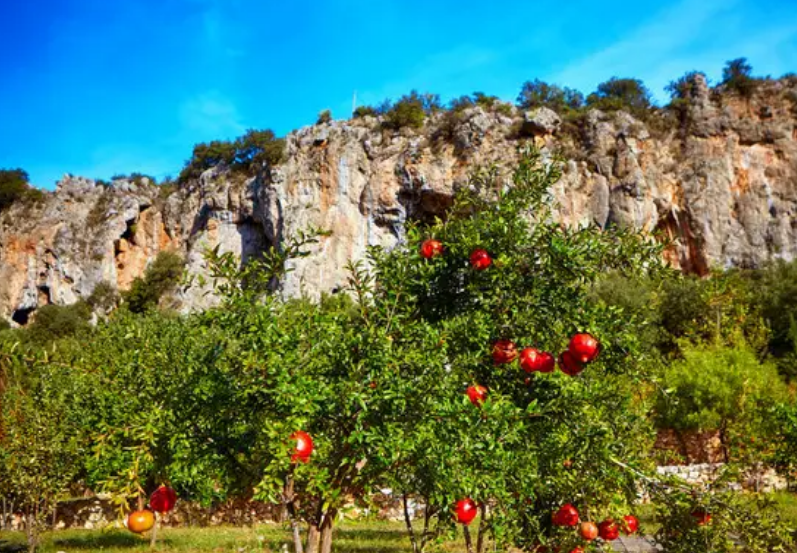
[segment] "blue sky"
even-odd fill
[[[138,171],[159,176],[176,175],[196,142],[235,137],[248,128],[273,128],[279,135],[313,122],[318,112],[329,107],[337,117],[349,116],[354,90],[360,104],[377,103],[415,89],[439,93],[445,99],[479,90],[513,101],[524,81],[537,78],[589,92],[611,76],[642,78],[660,102],[665,100],[664,85],[689,70],[703,70],[716,81],[726,60],[746,56],[757,74],[777,76],[797,69],[797,0],[574,0],[460,1],[442,0],[282,0],[10,0],[3,4],[0,30],[0,167],[21,167],[30,173],[33,184],[50,189],[65,172],[98,178]]]

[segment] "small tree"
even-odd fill
[[[327,109],[320,112],[317,119],[316,124],[318,125],[322,124],[326,124],[332,121],[332,115],[331,111]]]
[[[728,61],[723,69],[723,79],[721,83],[729,90],[734,91],[743,97],[750,98],[758,87],[758,80],[752,77],[752,66],[748,63],[746,58],[738,58],[733,60]]]
[[[639,117],[645,117],[651,107],[651,94],[640,79],[621,78],[613,77],[609,81],[599,84],[596,92],[589,95],[586,102],[588,106],[607,111],[627,110],[632,114]]]
[[[71,305],[63,306],[51,304],[43,306],[35,312],[35,317],[27,329],[28,336],[36,343],[45,344],[64,337],[73,336],[79,333],[88,333],[92,330],[89,322],[91,315],[91,309],[83,300]]]
[[[29,553],[35,552],[40,544],[40,532],[59,501],[80,472],[84,453],[78,405],[81,397],[81,380],[65,366],[50,363],[42,353],[32,353],[17,347],[14,351],[0,353],[0,495],[8,499],[24,516]]]
[[[383,127],[394,130],[398,130],[405,127],[416,129],[421,128],[427,115],[430,115],[441,109],[439,95],[426,93],[427,94],[421,94],[414,90],[408,95],[403,96],[384,113]]]
[[[786,389],[779,377],[775,366],[770,363],[760,363],[753,352],[746,346],[729,347],[720,345],[690,346],[683,349],[684,359],[675,361],[665,368],[657,401],[656,414],[659,426],[680,431],[718,431],[726,462],[739,459],[750,450],[759,449],[749,442],[752,435],[761,439],[760,446],[766,446],[771,410],[786,397]]]
[[[43,196],[42,192],[30,186],[28,175],[23,169],[2,169],[0,172],[0,212],[11,206],[14,202],[25,200],[34,200],[39,199]]]
[[[124,303],[131,312],[140,313],[157,305],[163,296],[174,288],[180,281],[184,272],[185,262],[180,256],[173,252],[164,251],[159,253],[142,277],[137,277],[133,282],[130,290],[123,294]]]
[[[375,117],[379,115],[377,109],[371,106],[358,106],[354,111],[353,116],[356,118],[362,118],[368,116]]]
[[[517,99],[518,106],[524,109],[532,109],[540,107],[547,107],[558,112],[564,112],[570,110],[579,110],[584,104],[584,98],[583,94],[576,90],[565,87],[564,88],[535,79],[534,81],[529,81],[524,84],[520,93]]]

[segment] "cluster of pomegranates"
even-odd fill
[[[638,519],[632,515],[626,515],[619,524],[611,519],[607,519],[596,525],[594,522],[586,521],[580,521],[580,516],[577,509],[573,505],[568,503],[559,508],[552,516],[552,521],[555,526],[564,527],[574,527],[579,526],[579,533],[581,538],[588,542],[595,540],[599,537],[606,542],[618,539],[621,531],[627,535],[633,534],[637,532],[639,527]],[[579,553],[584,550],[577,548],[570,553]]]
[[[519,357],[521,369],[530,374],[535,372],[550,373],[555,369],[556,361],[551,353],[531,347],[524,348],[518,354],[518,349],[515,343],[509,340],[501,339],[493,343],[492,357],[496,365],[512,363]],[[585,365],[594,360],[600,352],[599,342],[591,335],[587,333],[579,333],[572,337],[567,349],[559,355],[559,367],[566,374],[574,376],[583,371]],[[483,386],[475,384],[467,388],[466,392],[471,402],[477,406],[481,406],[487,395],[487,389]]]
[[[151,495],[149,501],[150,509],[142,509],[131,512],[128,516],[127,521],[127,528],[134,533],[143,533],[152,529],[155,523],[155,518],[154,511],[163,514],[172,510],[176,504],[177,496],[175,491],[171,488],[165,485],[160,485]]]

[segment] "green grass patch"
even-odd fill
[[[252,528],[221,526],[216,527],[164,528],[158,530],[158,546],[153,550],[149,549],[149,535],[139,536],[122,529],[115,528],[104,530],[65,530],[44,533],[41,553],[76,552],[132,553],[156,551],[165,552],[178,551],[182,552],[247,553],[274,553],[292,550],[290,533],[286,526],[276,525],[258,525]],[[345,521],[336,528],[333,547],[336,553],[361,553],[372,552],[395,553],[411,553],[411,547],[403,524],[379,521]],[[15,551],[25,543],[24,533],[4,533],[0,541],[0,553]],[[464,552],[464,545],[460,539],[460,543],[446,543],[442,550],[451,553]]]

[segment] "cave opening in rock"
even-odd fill
[[[21,308],[14,311],[12,315],[12,320],[19,325],[24,326],[28,323],[31,315],[35,310],[35,308]]]
[[[135,238],[134,240],[136,229],[136,219],[131,219],[126,222],[126,227],[123,233],[120,238],[124,239],[131,245],[135,244]]]

